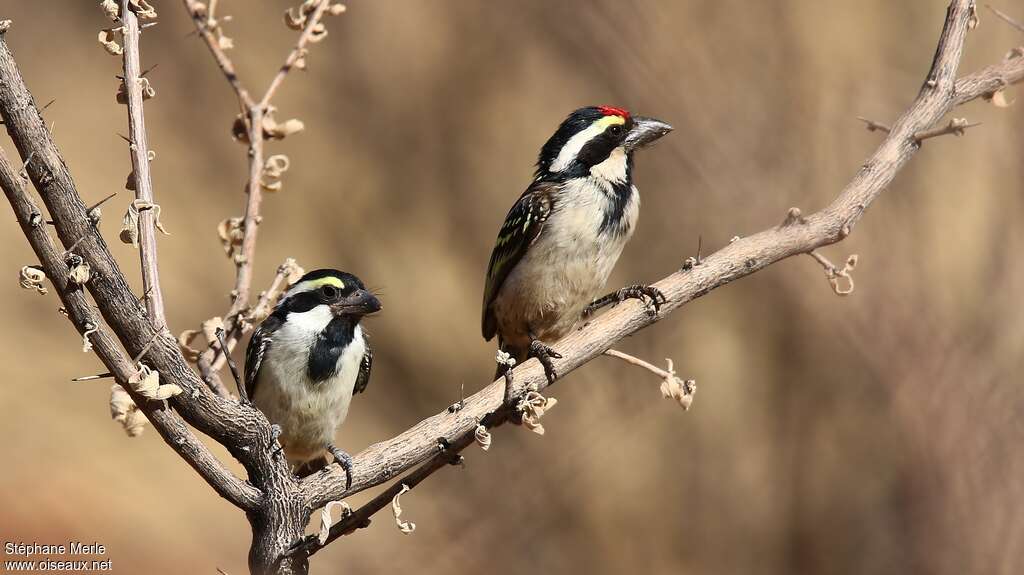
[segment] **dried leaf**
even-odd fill
[[[520,402],[516,409],[522,414],[522,422],[529,430],[540,435],[544,435],[545,431],[543,425],[539,421],[543,415],[557,404],[557,400],[553,398],[546,398],[538,392],[530,390]]]
[[[113,21],[119,21],[120,15],[119,3],[115,0],[103,0],[101,3],[101,9],[108,18]]]
[[[492,442],[492,436],[485,426],[478,424],[474,433],[474,437],[476,442],[484,451],[488,451]]]
[[[340,521],[344,519],[353,513],[352,509],[346,502],[340,501],[331,501],[321,510],[321,523],[318,538],[320,545],[324,545],[329,537],[330,529],[333,524],[331,516],[333,507],[341,507]]]
[[[217,331],[224,328],[224,320],[219,316],[215,316],[204,321],[201,325],[201,330],[207,342],[211,345],[218,341],[217,335]]]
[[[682,380],[676,376],[672,359],[667,358],[667,371],[669,376],[664,378],[660,387],[661,394],[665,397],[677,401],[684,410],[688,410],[692,404],[694,394],[696,390],[695,380]]]
[[[69,253],[65,261],[69,268],[69,274],[68,279],[69,283],[77,286],[81,286],[87,283],[91,276],[91,266],[80,256],[73,253]]]
[[[89,337],[92,334],[98,332],[99,328],[91,323],[85,323],[85,329],[82,336],[83,340],[83,344],[82,349],[83,353],[88,353],[92,351],[93,347],[92,343]]]
[[[174,384],[160,384],[159,372],[152,370],[144,364],[140,364],[140,368],[138,372],[129,378],[128,382],[137,393],[150,400],[165,400],[175,396],[181,393],[182,389],[178,386]]]
[[[118,56],[123,54],[123,48],[114,39],[114,34],[121,28],[113,28],[109,29],[104,29],[99,32],[98,37],[99,42],[109,54]]]
[[[184,357],[190,362],[196,362],[201,354],[200,350],[191,347],[190,344],[201,331],[199,330],[185,330],[178,336],[177,341],[180,349]]]
[[[396,494],[392,501],[392,508],[394,517],[399,530],[404,534],[411,534],[416,528],[415,523],[402,521],[400,518],[402,511],[399,499],[401,495],[411,490],[409,486],[403,483],[400,492]]]
[[[119,238],[123,243],[138,247],[138,212],[131,203],[122,219],[122,227],[119,233]]]
[[[21,268],[19,276],[19,284],[22,289],[34,289],[41,295],[45,295],[49,292],[43,283],[46,279],[46,275],[41,269],[31,266],[25,266]]]
[[[129,7],[136,15],[140,20],[155,19],[157,16],[155,9],[147,0],[129,0]]]
[[[336,16],[340,15],[346,11],[347,7],[343,4],[338,3],[331,5],[328,11],[331,15]]]
[[[995,106],[999,108],[1006,108],[1012,105],[1013,101],[1009,101],[1006,96],[1005,90],[999,90],[989,95],[985,95],[985,99],[991,102]]]
[[[112,419],[122,424],[125,431],[129,437],[138,437],[143,431],[146,420],[145,416],[139,409],[130,396],[120,385],[114,384],[111,388],[110,408]]]
[[[240,246],[244,238],[244,218],[240,217],[232,217],[221,221],[218,225],[217,229],[219,237],[226,254],[231,257],[236,247]]]

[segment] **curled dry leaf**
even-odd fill
[[[68,279],[69,283],[77,286],[81,286],[87,283],[91,276],[91,266],[79,255],[72,253],[68,253],[65,259],[65,262],[69,269],[69,274]]]
[[[518,404],[517,409],[522,414],[522,423],[531,431],[540,435],[544,435],[545,431],[543,425],[539,421],[543,415],[557,404],[557,400],[553,398],[547,398],[535,391],[530,391],[526,395]]]
[[[1013,104],[1013,101],[1008,100],[1005,93],[1005,90],[999,90],[983,97],[984,99],[990,102],[995,106],[999,108],[1006,108]]]
[[[266,160],[263,171],[264,179],[261,180],[261,187],[268,192],[276,192],[281,190],[282,186],[280,179],[284,172],[288,170],[290,166],[290,162],[288,157],[282,154],[278,154],[270,157]]]
[[[264,116],[263,123],[264,134],[266,138],[273,140],[280,140],[290,135],[304,130],[304,124],[301,120],[295,119],[290,119],[282,123],[277,123],[270,114]]]
[[[215,316],[204,321],[201,325],[201,331],[210,346],[219,341],[217,335],[217,331],[224,329],[224,320],[219,316]]]
[[[178,337],[177,341],[180,349],[184,357],[190,362],[196,362],[201,354],[200,350],[191,347],[190,344],[201,331],[199,330],[190,330],[192,329],[181,332]]]
[[[92,351],[93,347],[90,339],[89,338],[90,335],[97,332],[99,328],[91,323],[87,322],[84,327],[85,327],[82,337],[83,341],[82,349],[83,353],[88,353]]]
[[[346,11],[347,9],[346,5],[339,3],[330,6],[328,11],[331,15],[336,16],[340,15]]]
[[[159,372],[152,370],[144,364],[140,364],[140,368],[138,372],[129,378],[128,382],[137,393],[150,400],[165,400],[175,396],[181,393],[182,389],[178,386],[174,384],[160,384]]]
[[[98,35],[98,41],[110,55],[119,56],[123,54],[123,48],[114,39],[115,32],[119,31],[121,29],[119,28],[102,29]]]
[[[119,234],[119,238],[122,243],[129,244],[138,248],[138,212],[131,203],[122,219],[122,226]],[[134,181],[130,175],[129,180]],[[133,170],[132,175],[135,175]]]
[[[332,511],[334,507],[341,507],[341,513],[338,521],[345,519],[354,512],[347,503],[342,501],[331,501],[321,510],[321,518],[320,529],[318,535],[318,540],[321,546],[325,544],[330,534],[330,529],[333,524],[332,517]]]
[[[103,0],[101,3],[101,9],[108,18],[113,21],[119,21],[120,15],[119,3],[115,0]]]
[[[695,380],[690,379],[684,381],[677,377],[674,368],[673,361],[667,357],[667,375],[662,381],[660,388],[661,393],[663,397],[677,401],[684,410],[688,410],[692,404],[694,394],[696,390]]]
[[[394,497],[392,501],[392,510],[397,525],[400,531],[404,534],[411,534],[416,528],[415,523],[403,521],[400,518],[402,511],[399,498],[403,494],[410,491],[410,487],[403,483],[399,492]]]
[[[474,438],[476,442],[484,451],[488,451],[492,442],[492,435],[484,425],[478,424],[474,433]]]
[[[12,24],[12,20],[8,19],[0,20],[0,34],[6,33],[10,28]]]
[[[155,9],[147,0],[129,0],[129,8],[135,13],[138,18],[143,20],[150,19],[155,19],[157,16]]]
[[[495,360],[498,365],[506,366],[511,369],[516,365],[516,360],[508,353],[499,349],[496,353]]]
[[[120,385],[115,384],[111,387],[110,410],[112,419],[121,424],[129,437],[136,437],[142,434],[146,421],[146,417],[139,409],[130,396]]]
[[[32,266],[23,266],[20,271],[19,276],[19,284],[22,289],[35,290],[41,295],[45,295],[49,292],[43,283],[46,279],[46,276],[42,269]]]
[[[227,256],[231,257],[236,247],[241,245],[244,238],[244,218],[240,217],[232,217],[221,221],[217,227],[218,235]]]

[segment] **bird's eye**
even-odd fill
[[[623,126],[618,124],[610,127],[609,132],[612,136],[616,136],[616,137],[620,136],[623,132]]]
[[[335,298],[338,294],[338,290],[334,287],[329,285],[325,285],[320,288],[321,295],[326,299],[331,300]]]

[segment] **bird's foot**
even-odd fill
[[[540,340],[535,339],[530,342],[529,356],[537,358],[544,368],[545,374],[549,383],[553,383],[558,376],[553,364],[552,359],[561,359],[563,356],[555,351],[550,347],[541,342]]]
[[[275,423],[270,425],[271,437],[271,443],[277,443],[277,446],[272,453],[272,457],[275,459],[279,458],[283,451],[283,445],[278,441],[282,433],[282,429],[281,426]]]
[[[628,299],[640,299],[645,305],[649,313],[653,315],[660,311],[660,306],[668,301],[666,296],[656,287],[640,284],[633,284],[594,300],[583,312],[583,319],[589,318],[596,311],[609,305],[616,305]]]
[[[329,444],[327,449],[331,454],[336,462],[342,467],[346,474],[346,490],[351,489],[352,477],[352,471],[353,459],[349,454],[341,450],[332,444]]]

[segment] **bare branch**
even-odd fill
[[[221,46],[220,40],[210,26],[210,22],[213,18],[216,8],[216,1],[211,1],[209,7],[205,9],[195,0],[183,0],[186,9],[193,21],[198,33],[208,47],[218,66],[235,93],[239,103],[239,107],[243,112],[255,106],[255,102],[241,82],[237,75],[233,63]]]
[[[1024,24],[989,4],[985,6],[998,17],[1020,32],[1024,32]]]
[[[803,225],[778,226],[734,241],[687,270],[681,270],[653,284],[669,298],[656,315],[643,305],[632,301],[623,303],[555,344],[564,359],[556,361],[557,372],[563,376],[607,350],[617,341],[661,319],[688,302],[740,278],[756,272],[783,259],[842,241],[853,229],[865,210],[920,148],[913,135],[931,128],[954,106],[989,94],[997,78],[1003,86],[1024,80],[1024,68],[1019,59],[1011,59],[956,81],[956,73],[968,29],[971,0],[952,0],[930,71],[918,96],[877,149],[829,207],[806,217]],[[393,439],[370,446],[354,458],[352,488],[345,489],[345,474],[336,470],[303,479],[303,488],[314,508],[387,481],[416,466],[436,458],[435,437],[445,437],[454,446],[469,444],[477,423],[490,414],[499,413],[504,403],[504,380],[498,380],[465,400],[463,409],[453,413],[445,411],[424,420]],[[541,390],[549,385],[537,361],[529,361],[515,369],[514,394],[519,395],[528,389]]]
[[[850,274],[855,268],[858,260],[857,254],[853,254],[848,257],[843,268],[837,268],[833,263],[815,249],[807,253],[820,264],[825,271],[828,280],[834,292],[838,295],[843,296],[849,295],[854,292],[855,287],[854,280]],[[840,286],[840,278],[847,280],[846,287]]]
[[[868,131],[882,131],[886,133],[890,132],[891,128],[885,125],[863,117],[858,116],[857,119],[865,123]]]
[[[947,125],[931,128],[914,134],[914,140],[919,144],[925,140],[949,134],[960,136],[964,135],[966,129],[978,126],[981,123],[969,123],[966,119],[960,118],[953,118]]]
[[[141,266],[147,312],[155,325],[164,326],[166,322],[163,299],[159,279],[156,237],[156,222],[157,215],[149,166],[150,157],[143,111],[143,85],[139,49],[140,31],[138,18],[131,8],[129,0],[121,0],[121,19],[123,23],[124,50],[122,55],[124,75],[123,82],[129,118],[130,151],[134,177],[134,186],[137,205],[149,207],[139,210],[138,231]]]
[[[167,444],[184,459],[225,499],[244,509],[254,508],[259,495],[258,491],[228,471],[174,412],[167,408],[165,402],[151,402],[140,396],[127,382],[138,370],[105,327],[101,326],[98,318],[93,317],[91,307],[82,290],[70,284],[68,277],[69,271],[63,260],[63,252],[51,239],[45,226],[41,225],[40,211],[33,203],[2,149],[0,149],[0,185],[13,209],[25,235],[60,298],[68,318],[81,333],[91,331],[89,338],[94,352],[112,373],[116,380],[131,396]]]
[[[630,364],[649,371],[659,377],[662,381],[661,391],[664,397],[676,400],[686,411],[691,407],[696,387],[694,380],[683,380],[676,375],[672,359],[666,359],[668,369],[663,369],[636,357],[614,349],[607,349],[604,354],[624,361]]]
[[[285,78],[298,61],[303,58],[307,49],[306,46],[315,35],[325,33],[321,22],[324,15],[331,7],[331,0],[320,0],[320,2],[306,18],[306,23],[294,47],[288,55],[284,63],[272,80],[259,104],[261,108],[266,109],[277,90],[283,82]]]

